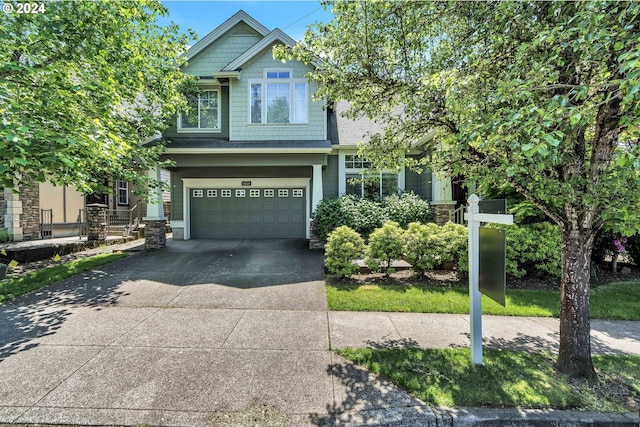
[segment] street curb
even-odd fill
[[[622,427],[640,427],[640,415],[636,413],[619,413],[587,412],[563,410],[526,410],[514,408],[503,409],[481,408],[456,409],[450,408],[435,408],[434,412],[441,423],[437,426],[456,427],[544,427],[550,426],[557,427],[607,427],[611,426]]]

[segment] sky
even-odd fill
[[[179,25],[181,32],[186,33],[189,28],[195,31],[200,40],[238,11],[243,10],[270,30],[279,28],[295,40],[301,40],[307,26],[316,22],[329,22],[333,17],[332,13],[325,10],[318,0],[299,0],[277,1],[260,0],[248,1],[230,1],[208,0],[194,1],[172,0],[161,1],[169,11],[169,16],[159,20],[160,25],[164,25],[172,21]]]

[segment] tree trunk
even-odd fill
[[[590,304],[589,300],[590,286],[590,259],[593,242],[593,232],[587,233],[574,223],[565,224],[562,231],[562,269],[561,292],[560,331],[560,345],[557,366],[559,371],[573,377],[581,377],[594,378],[595,374],[591,356],[590,333]]]

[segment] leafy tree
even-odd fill
[[[392,168],[410,160],[403,155],[414,141],[422,141],[431,152],[434,167],[493,187],[507,182],[560,227],[562,238],[562,260],[559,370],[574,376],[595,376],[591,358],[589,304],[590,282],[590,257],[595,233],[607,220],[617,232],[628,235],[640,229],[640,146],[640,2],[516,2],[512,1],[470,2],[401,2],[336,0],[328,3],[336,17],[332,23],[312,27],[293,50],[282,49],[278,54],[320,64],[311,77],[321,85],[317,96],[333,101],[346,98],[352,107],[348,115],[382,119],[387,127],[366,146],[366,157],[380,167]],[[435,138],[425,138],[433,130]]]
[[[268,123],[289,123],[289,103],[287,97],[277,97],[273,102],[268,105],[268,110],[267,115],[268,119]]]
[[[68,2],[46,2],[42,13],[32,14],[2,13],[0,17],[0,113],[0,187],[11,188],[24,183],[49,180],[58,185],[74,185],[84,193],[105,192],[104,179],[126,179],[140,189],[148,182],[140,172],[155,166],[163,147],[143,145],[144,141],[162,129],[166,120],[187,104],[182,91],[193,90],[192,78],[180,72],[181,58],[188,41],[187,36],[180,36],[176,24],[160,28],[155,19],[168,11],[158,0],[130,1]]]

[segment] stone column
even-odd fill
[[[145,249],[157,249],[162,248],[166,246],[166,227],[167,223],[166,218],[163,220],[153,220],[146,218],[144,219],[145,227]]]
[[[87,229],[88,241],[106,241],[107,229],[107,219],[106,217],[107,205],[101,204],[90,204],[86,206]]]
[[[145,249],[158,249],[166,246],[166,231],[167,219],[164,215],[164,209],[162,197],[162,192],[160,188],[156,188],[152,193],[146,207],[146,216],[142,218],[145,225]],[[159,181],[161,180],[160,169],[157,167],[148,171],[148,176]]]
[[[4,228],[6,228],[8,233],[13,241],[22,241],[24,238],[23,233],[23,229],[21,225],[21,215],[23,212],[22,202],[20,199],[19,194],[15,193],[10,189],[4,189],[4,198],[6,205],[6,211],[4,215]]]
[[[30,179],[27,184],[21,186],[20,193],[20,198],[22,206],[22,213],[20,216],[20,221],[23,232],[23,240],[32,240],[41,238],[40,229],[40,207],[39,188],[40,184]]]
[[[442,225],[446,224],[449,220],[449,214],[456,209],[456,201],[439,201],[437,202],[431,202],[432,207],[434,211],[434,222],[438,225]]]

